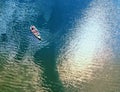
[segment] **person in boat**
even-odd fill
[[[33,25],[31,28],[31,31],[35,34],[39,34],[37,30]]]
[[[38,31],[35,26],[31,26],[30,29],[32,33],[36,36],[37,36],[38,39],[41,40],[40,35]]]

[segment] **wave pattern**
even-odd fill
[[[120,68],[118,68],[119,64],[115,62],[117,60],[116,53],[114,49],[115,44],[118,46],[116,42],[117,38],[115,39],[114,40],[113,35],[114,37],[119,34],[114,34],[114,32],[120,33],[117,31],[119,27],[116,27],[116,23],[119,24],[118,21],[118,11],[114,5],[112,1],[98,0],[93,0],[90,4],[89,8],[86,8],[83,13],[83,17],[76,17],[75,21],[73,24],[73,28],[67,29],[71,31],[69,32],[68,32],[63,36],[61,40],[64,44],[60,46],[58,53],[59,53],[58,56],[57,60],[58,62],[58,66],[57,66],[60,77],[65,88],[66,92],[107,92],[114,91],[118,92],[120,90],[119,88],[120,84],[115,81],[120,81],[119,77],[119,73],[114,72],[120,70]]]
[[[120,43],[119,37],[120,37],[119,25],[120,21],[119,17],[120,9],[119,0],[75,0],[36,0],[1,0],[0,3],[0,65],[0,92],[119,92],[120,88],[120,72],[119,74],[120,68],[120,47],[119,49]],[[29,27],[34,24],[40,31],[42,39],[42,41],[40,41],[33,36],[30,32]]]

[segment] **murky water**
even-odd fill
[[[120,90],[120,55],[120,36],[120,18],[120,1],[118,0],[70,0],[22,0],[1,0],[0,3],[0,58],[0,92],[119,92]],[[35,25],[40,31],[42,37],[42,41],[40,41],[33,36],[28,28],[32,25]]]

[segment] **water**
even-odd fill
[[[120,22],[120,0],[5,0],[7,1],[1,0],[0,3],[0,58],[0,92],[120,92],[120,56]],[[40,41],[33,36],[29,30],[30,25],[34,25],[40,30],[42,41]]]

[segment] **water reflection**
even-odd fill
[[[69,0],[9,0],[5,1],[1,0],[0,3],[0,36],[0,91],[13,92],[13,91],[22,92],[69,92],[118,92],[120,89],[120,72],[120,61],[119,63],[120,55],[119,47],[120,43],[119,36],[120,38],[119,25],[119,3],[117,3],[112,0],[75,0],[77,1]],[[29,28],[31,24],[36,26],[40,31],[43,39],[41,42],[37,39],[30,33]]]
[[[115,81],[114,76],[109,73],[110,69],[113,74],[113,67],[110,63],[114,61],[115,56],[114,56],[112,44],[114,44],[115,43],[108,40],[112,40],[112,31],[116,29],[113,28],[116,26],[113,22],[117,22],[115,18],[111,17],[114,15],[114,17],[117,16],[113,13],[116,13],[115,8],[112,3],[113,2],[108,2],[103,0],[104,2],[98,1],[100,0],[96,0],[91,3],[89,8],[84,12],[84,17],[76,20],[75,23],[75,28],[71,29],[74,32],[68,32],[66,37],[64,38],[65,40],[64,44],[60,49],[58,57],[58,69],[60,76],[60,78],[66,89],[66,92],[80,92],[78,91],[87,92],[104,92],[102,91],[108,92],[112,90],[120,90],[118,86],[120,84],[116,83],[117,86],[114,86]],[[120,69],[116,68],[114,69],[117,71]],[[119,74],[116,75],[118,78]],[[116,79],[118,79],[120,82],[119,78]]]

